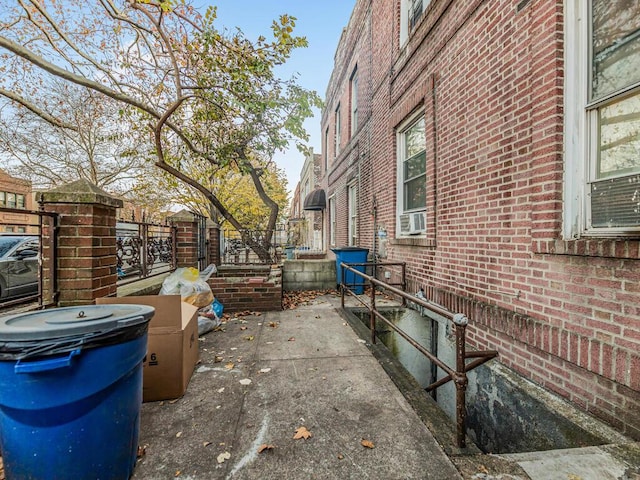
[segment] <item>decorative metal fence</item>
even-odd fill
[[[55,305],[58,295],[56,273],[56,253],[58,222],[58,214],[39,211],[11,208],[0,208],[0,312],[4,314],[18,308],[24,310],[43,308]]]
[[[287,240],[287,233],[284,226],[280,225],[272,232],[253,230],[236,231],[234,230],[221,230],[220,248],[221,258],[221,263],[230,265],[245,264],[254,264],[277,263],[281,260]],[[265,245],[270,257],[268,260],[260,258],[258,255],[243,238],[250,238],[254,242],[258,244]]]
[[[176,227],[132,221],[118,221],[116,226],[117,265],[118,286],[148,277],[171,271],[176,268]]]

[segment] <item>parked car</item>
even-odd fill
[[[27,235],[0,235],[0,300],[36,294],[38,293],[38,286],[39,264],[38,260],[39,246],[39,237]]]

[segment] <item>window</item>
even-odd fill
[[[351,137],[356,133],[358,126],[358,72],[356,67],[351,77],[350,85],[351,107]]]
[[[334,158],[337,158],[340,152],[341,137],[340,136],[341,131],[340,110],[340,105],[339,103],[335,111],[335,133],[334,140],[335,138],[334,153]]]
[[[401,45],[407,41],[411,32],[419,22],[423,13],[432,0],[401,0],[402,2],[400,25],[400,41]]]
[[[329,219],[330,225],[329,223],[330,237],[330,245],[335,247],[336,243],[336,225],[337,227],[336,218],[336,213],[335,198],[330,196],[329,201]]]
[[[621,0],[576,0],[568,2],[566,51],[579,53],[566,55],[566,69],[565,127],[567,174],[565,180],[565,237],[577,237],[581,235],[616,235],[640,232],[640,71],[637,67],[640,63],[640,3]],[[588,18],[588,22],[579,22],[583,18]]]
[[[16,197],[17,204],[17,208],[22,209],[26,208],[25,207],[25,196],[21,194],[17,194]]]
[[[6,193],[4,192],[0,192],[0,207],[6,207]]]
[[[351,184],[348,188],[348,208],[349,212],[348,223],[348,230],[349,234],[348,243],[349,246],[356,246],[358,242],[357,215],[357,184]]]
[[[424,233],[426,229],[426,220],[425,216],[426,204],[426,151],[425,120],[422,112],[418,117],[413,117],[398,130],[398,207],[399,213],[397,231],[402,235],[413,235]]]
[[[329,127],[327,127],[325,131],[324,138],[324,161],[325,173],[328,169],[329,149]]]
[[[16,194],[14,193],[7,193],[6,198],[6,203],[8,208],[16,208]]]

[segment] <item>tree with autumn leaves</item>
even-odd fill
[[[306,39],[294,35],[295,19],[285,14],[271,24],[271,37],[262,36],[251,42],[240,30],[228,31],[216,28],[216,7],[210,7],[202,15],[192,6],[180,0],[70,0],[15,0],[14,5],[0,10],[0,96],[5,98],[16,112],[26,111],[59,128],[77,129],[60,114],[49,93],[54,82],[68,82],[116,102],[119,107],[118,115],[146,140],[147,147],[136,152],[142,157],[151,157],[157,167],[200,193],[229,225],[243,234],[243,239],[263,261],[270,261],[269,236],[251,238],[234,209],[230,207],[238,198],[222,201],[213,187],[220,172],[235,172],[249,179],[266,210],[266,230],[273,231],[278,220],[279,206],[264,187],[273,153],[294,143],[303,150],[308,137],[302,123],[320,103],[318,95],[297,85],[295,79],[280,79],[273,69],[286,62],[294,49],[306,46]]]

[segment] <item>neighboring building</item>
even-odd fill
[[[368,248],[372,258],[406,262],[410,291],[423,288],[428,298],[470,317],[469,340],[472,346],[499,350],[501,362],[638,440],[640,435],[640,154],[640,2],[595,0],[358,0],[338,46],[322,119],[321,184],[329,200],[325,224],[328,246],[356,245]]]
[[[0,208],[8,208],[24,210],[34,210],[33,205],[34,203],[32,191],[32,185],[30,181],[11,176],[3,170],[0,169]],[[33,233],[38,231],[38,223],[37,218],[31,215],[14,212],[0,212],[0,232],[7,233]]]
[[[320,154],[314,154],[312,150],[305,159],[301,172],[300,180],[297,185],[291,201],[288,224],[289,228],[289,244],[298,248],[301,252],[305,251],[312,252],[316,255],[326,250],[324,240],[324,216],[326,208],[326,199],[324,190],[320,186],[319,181],[321,173],[321,166],[322,158]]]

